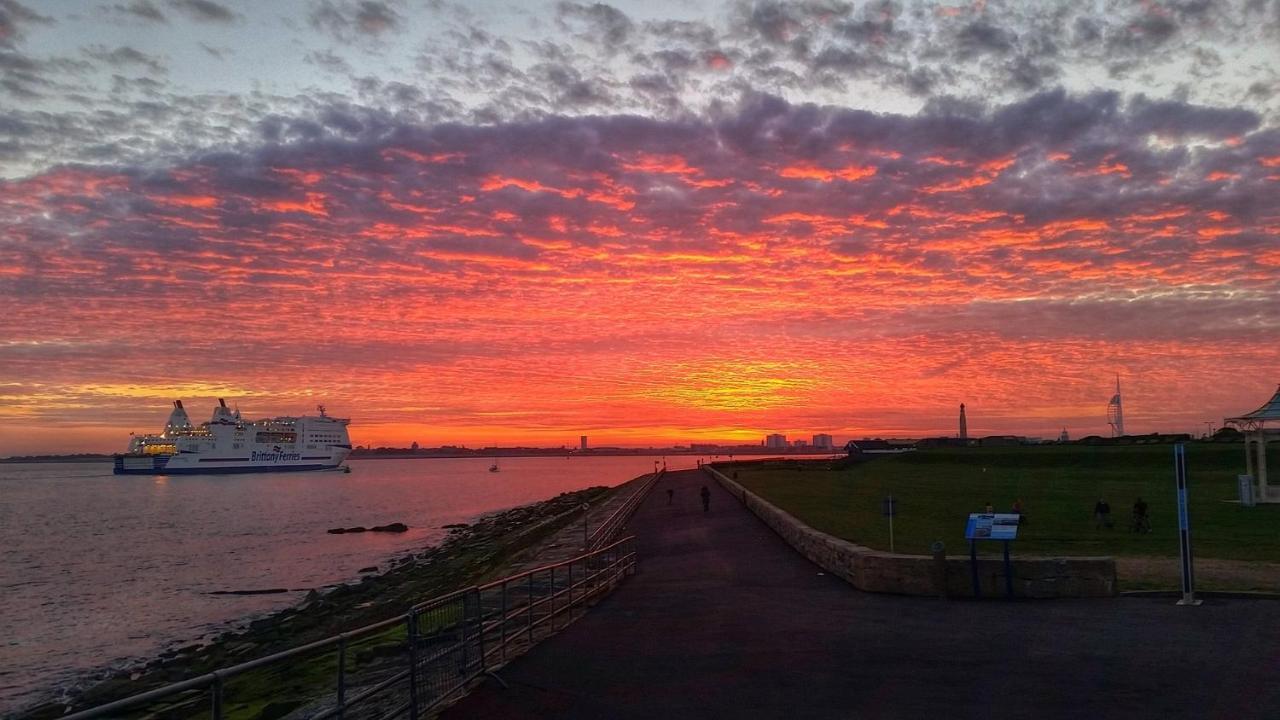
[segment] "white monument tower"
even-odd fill
[[[1113,437],[1119,437],[1125,435],[1119,377],[1117,374],[1116,381],[1116,390],[1107,407],[1107,411],[1108,423],[1111,427]]]

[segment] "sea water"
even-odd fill
[[[297,604],[309,590],[357,579],[362,568],[385,564],[390,557],[438,543],[448,533],[441,526],[595,485],[615,486],[654,469],[653,456],[574,457],[501,458],[499,473],[488,472],[492,458],[352,460],[352,473],[328,472],[162,477],[112,475],[110,463],[0,464],[0,716],[57,695],[58,691],[94,673],[152,657],[164,649],[191,643],[254,617]],[[380,525],[401,521],[412,528],[406,533],[327,534],[328,528]],[[224,595],[215,591],[290,589],[280,594]],[[666,457],[670,469],[695,466],[696,457]]]

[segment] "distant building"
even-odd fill
[[[965,403],[960,403],[959,428],[959,437],[962,441],[968,439],[967,426],[967,421]]]
[[[998,447],[1015,446],[1028,444],[1028,439],[1022,436],[1006,435],[995,435],[983,437],[979,441],[980,447]]]
[[[798,448],[803,448],[808,446],[808,442],[802,439],[798,439],[792,442],[792,446]]]
[[[864,455],[898,454],[915,451],[915,447],[909,443],[905,444],[881,439],[865,439],[859,440],[851,440],[845,444],[844,449],[852,457]]]
[[[828,434],[816,434],[812,436],[812,444],[815,448],[826,449],[832,449],[834,445],[832,436]]]
[[[413,441],[411,445],[411,450],[416,452],[419,448],[419,445],[417,441]]]
[[[976,446],[977,442],[968,438],[962,439],[952,436],[944,437],[933,437],[921,439],[915,442],[915,447],[923,449],[946,447],[967,447]]]
[[[786,437],[784,434],[771,434],[766,436],[764,446],[768,448],[786,448],[788,445]]]
[[[1065,443],[1070,442],[1070,437],[1068,432],[1066,428],[1063,428],[1058,438],[1058,442]]]
[[[588,449],[588,436],[584,435],[580,437],[580,450],[584,451]]]
[[[697,443],[691,443],[689,447],[692,452],[698,452],[709,453],[717,451],[720,447],[716,444],[710,443],[705,443],[701,444]]]

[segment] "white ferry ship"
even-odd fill
[[[252,421],[242,420],[239,410],[230,410],[220,398],[211,420],[198,426],[193,426],[181,402],[177,400],[162,433],[133,436],[127,453],[115,455],[114,474],[146,474],[150,475],[234,473],[320,470],[338,468],[352,451],[347,428],[349,420],[329,417],[323,405],[318,407],[319,416],[281,417]]]

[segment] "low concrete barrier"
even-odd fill
[[[965,556],[950,556],[940,563],[932,557],[891,553],[875,550],[820,532],[750,491],[712,467],[704,465],[703,469],[800,553],[824,569],[844,579],[856,588],[870,592],[933,596],[971,596],[973,592],[970,559]],[[1115,561],[1108,557],[1025,557],[1012,560],[1014,596],[1030,598],[1109,597],[1117,594]],[[978,575],[983,597],[1005,597],[1005,563],[1000,558],[978,558]]]

